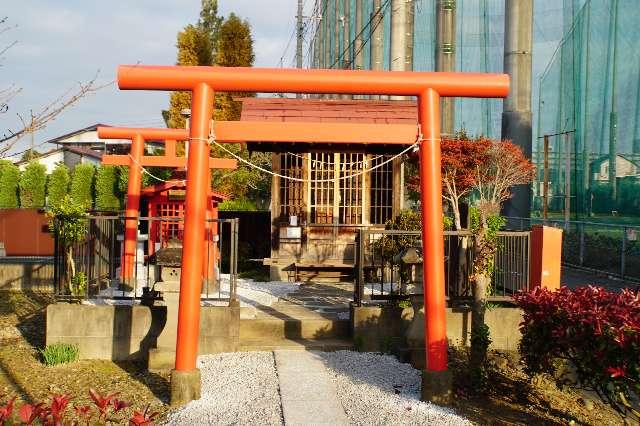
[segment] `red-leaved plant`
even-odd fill
[[[522,334],[519,350],[529,374],[548,373],[562,382],[568,382],[596,392],[602,401],[609,404],[622,415],[640,420],[640,303],[640,292],[626,289],[619,293],[609,292],[602,288],[590,286],[572,290],[565,287],[553,292],[540,288],[513,296],[525,315],[520,326]]]
[[[0,425],[11,424],[23,424],[27,425],[38,424],[49,426],[89,424],[120,424],[127,423],[134,426],[151,426],[158,415],[158,412],[150,412],[148,405],[142,412],[135,411],[129,419],[123,417],[120,411],[132,405],[115,397],[119,394],[117,393],[104,396],[90,388],[89,393],[94,405],[74,406],[75,419],[71,419],[67,408],[72,398],[68,395],[62,394],[53,395],[49,405],[43,402],[22,405],[18,411],[18,420],[12,420],[15,397],[11,399],[3,405],[0,405]]]

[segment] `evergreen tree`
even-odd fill
[[[120,198],[116,195],[118,183],[117,169],[112,166],[101,165],[97,170],[95,187],[96,191],[96,209],[106,211],[118,211],[121,207]]]
[[[48,205],[49,208],[57,208],[69,191],[70,175],[68,167],[63,163],[58,163],[50,175],[47,183]]]
[[[19,208],[18,195],[18,189],[20,173],[19,168],[11,162],[3,161],[0,165],[0,208]]]
[[[258,205],[265,204],[269,198],[271,181],[269,175],[239,162],[237,170],[231,172],[222,170],[212,170],[213,185],[216,189],[231,195],[232,199],[245,200],[243,205]],[[216,65],[228,67],[252,67],[255,58],[250,24],[231,12],[229,17],[223,22],[219,29],[216,60]],[[217,93],[216,98],[214,116],[216,120],[239,120],[241,112],[241,102],[233,101],[233,97],[253,97],[256,93]],[[271,155],[267,153],[249,153],[242,144],[225,144],[226,148],[236,154],[266,169],[271,169]],[[219,158],[231,156],[213,145],[211,154]]]
[[[219,29],[216,60],[216,65],[224,67],[252,67],[255,59],[253,49],[253,42],[250,24],[245,20],[240,19],[237,15],[231,13],[229,17],[223,22]],[[216,120],[224,120],[228,121],[240,119],[241,107],[241,103],[233,100],[234,97],[244,97],[255,96],[255,93],[233,93],[225,92],[216,95],[216,108],[214,116]]]
[[[92,205],[94,185],[95,167],[90,164],[77,164],[74,170],[71,183],[70,194],[75,203],[81,204],[87,209],[91,209]]]
[[[177,65],[192,66],[207,66],[213,64],[213,49],[210,36],[206,31],[199,27],[192,25],[187,25],[183,30],[178,33],[176,47],[178,48],[177,61]],[[169,110],[162,113],[168,127],[173,128],[185,128],[185,119],[181,114],[182,109],[191,109],[191,92],[172,92],[170,96],[170,106]]]
[[[45,204],[46,176],[46,167],[36,161],[31,161],[25,168],[25,170],[21,173],[19,181],[20,199],[21,207],[26,208],[43,208]]]
[[[201,0],[201,7],[200,18],[198,22],[198,27],[207,33],[209,37],[213,51],[213,58],[215,58],[218,38],[218,31],[223,20],[222,16],[218,16],[218,0]]]

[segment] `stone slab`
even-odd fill
[[[313,353],[305,351],[283,351],[279,350],[274,352],[280,390],[284,421],[285,425],[299,425],[320,424],[343,425],[349,424],[348,419],[337,396],[337,389],[322,361]]]

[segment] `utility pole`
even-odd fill
[[[503,103],[502,124],[502,139],[508,139],[520,147],[527,159],[532,159],[532,122],[531,103],[532,55],[533,0],[505,0],[504,72],[509,75],[512,83],[510,93]],[[530,217],[531,209],[531,184],[526,185],[518,185],[513,187],[513,197],[505,203],[503,214],[508,217]]]
[[[449,72],[455,71],[456,29],[456,0],[436,0],[436,48],[435,57],[436,71]],[[453,135],[455,123],[455,98],[445,97],[441,99],[442,118],[441,133],[444,135]]]
[[[363,41],[362,37],[363,23],[362,17],[363,9],[363,0],[356,0],[355,7],[356,7],[355,14],[355,29],[354,52],[354,69],[359,70],[364,69],[364,55],[362,51],[363,49]]]
[[[616,93],[618,49],[617,37],[618,33],[618,22],[619,0],[613,0],[611,23],[610,31],[612,31],[613,44],[612,61],[613,59],[611,78],[611,108],[609,124],[609,179],[611,195],[611,199],[614,204],[617,202],[617,166],[616,162],[617,154],[617,132],[618,118],[616,102]]]
[[[548,200],[549,178],[549,136],[544,134],[544,145],[543,182],[543,219],[547,220],[548,216]]]
[[[389,63],[391,71],[406,71],[406,61],[407,31],[407,15],[406,8],[408,3],[404,0],[391,0],[391,18]],[[390,96],[390,100],[405,100],[406,96]]]
[[[382,0],[373,0],[373,9],[370,26],[371,32],[371,38],[370,69],[372,70],[379,71],[383,69],[383,51],[384,47],[383,32],[383,15],[381,7]],[[370,99],[381,99],[381,96],[377,95],[372,95]]]
[[[342,62],[340,63],[340,67],[344,69],[351,69],[351,53],[350,46],[351,48],[350,37],[350,0],[342,0],[343,8],[342,24],[343,44],[342,46],[343,58]],[[343,94],[341,99],[352,99],[354,96],[347,94]]]
[[[302,52],[303,50],[303,0],[297,0],[297,18],[296,27],[297,31],[296,54],[296,68],[302,68],[303,60]],[[296,94],[296,98],[302,98],[302,94],[300,93]]]

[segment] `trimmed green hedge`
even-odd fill
[[[70,181],[70,173],[68,167],[64,164],[60,162],[54,169],[49,177],[47,184],[48,203],[48,207],[53,207],[58,206],[63,199],[68,194]]]
[[[46,167],[36,161],[31,161],[25,168],[21,175],[19,180],[20,202],[22,208],[43,208],[45,204],[46,176]]]
[[[95,167],[90,164],[79,164],[74,168],[70,191],[72,199],[77,203],[81,204],[87,209],[91,209],[93,202]]]
[[[121,209],[120,200],[117,195],[118,185],[118,170],[113,166],[101,166],[97,169],[95,186],[96,192],[96,210],[113,211],[117,211]]]
[[[18,191],[20,172],[18,167],[12,163],[3,161],[0,165],[0,208],[19,208]]]

